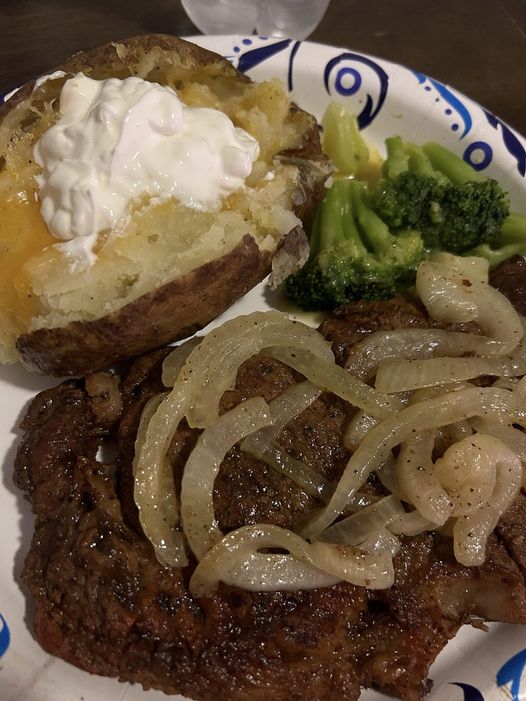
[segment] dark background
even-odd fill
[[[452,85],[490,109],[521,132],[526,134],[526,0],[332,0],[326,15],[310,40],[339,45],[399,62],[421,71]],[[182,35],[196,34],[197,30],[184,13],[178,0],[90,0],[82,3],[69,0],[0,0],[0,93],[59,64],[72,53],[111,40],[147,32],[164,32]]]

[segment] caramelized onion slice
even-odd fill
[[[466,478],[466,485],[476,484],[473,504],[464,484],[460,491],[465,491],[455,506],[455,513],[459,513],[453,528],[455,557],[462,564],[470,567],[484,563],[487,539],[495,527],[499,518],[508,508],[520,490],[522,478],[522,465],[520,459],[500,440],[482,434],[478,434],[452,447],[439,462],[438,469],[443,473],[444,463],[450,461],[447,466],[448,480],[456,471],[454,466],[460,462],[469,468],[463,471]],[[489,492],[483,478],[479,481],[472,476],[474,468],[480,463],[485,463],[484,472],[491,471],[491,488]],[[457,495],[453,489],[453,499]],[[452,456],[447,455],[451,450]]]
[[[372,378],[381,362],[388,359],[405,359],[410,360],[430,358],[434,356],[443,356],[450,357],[470,355],[485,356],[499,356],[505,354],[507,350],[501,343],[493,339],[475,334],[450,331],[439,329],[402,329],[391,331],[378,331],[373,333],[352,348],[345,365],[346,369],[358,378],[368,381]]]
[[[166,454],[168,446],[155,432],[156,422],[154,418],[160,406],[170,398],[165,394],[160,394],[153,397],[145,404],[135,442],[135,454],[133,462],[134,488],[133,496],[139,512],[139,519],[144,533],[155,549],[155,555],[162,564],[174,567],[182,567],[188,563],[183,535],[179,528],[179,505],[176,493],[172,470]],[[179,407],[179,413],[182,418],[182,411]],[[177,399],[182,401],[182,397],[178,395]]]
[[[482,434],[475,434],[452,445],[434,465],[434,472],[441,485],[446,489],[451,503],[451,516],[470,514],[480,509],[491,497],[495,488],[496,478],[495,465],[499,456],[495,457],[500,442]]]
[[[398,399],[381,394],[334,363],[315,356],[310,350],[281,347],[273,347],[268,349],[272,356],[299,372],[315,385],[323,389],[331,392],[371,415],[383,418],[397,411],[401,405]]]
[[[360,409],[350,420],[344,433],[343,442],[346,448],[350,451],[355,451],[369,431],[380,423],[380,418],[371,416]]]
[[[396,465],[397,482],[405,497],[406,501],[416,507],[423,517],[440,525],[444,524],[451,514],[451,508],[450,499],[437,476],[432,459],[432,455],[435,442],[435,430],[425,430],[417,434],[409,440],[402,443]]]
[[[310,543],[291,531],[274,525],[259,525],[244,526],[228,534],[213,547],[199,563],[190,581],[190,590],[193,596],[203,596],[215,590],[219,581],[225,581],[231,585],[256,589],[266,588],[271,590],[303,588],[303,580],[319,584],[325,572],[325,586],[343,580],[371,588],[386,588],[392,585],[394,578],[391,552],[387,549],[377,554],[364,553],[359,550],[320,542]],[[281,548],[289,551],[290,555],[281,557],[277,560],[266,555],[259,559],[261,548]],[[260,579],[255,582],[248,570],[255,563]],[[275,572],[271,572],[271,565],[280,563]]]
[[[526,462],[526,433],[516,428],[509,422],[492,420],[481,417],[474,417],[470,422],[473,428],[480,433],[497,438],[501,441],[524,462]]]
[[[508,299],[496,289],[474,277],[470,279],[466,274],[465,265],[454,256],[446,256],[443,262],[427,260],[420,264],[417,272],[416,289],[431,317],[443,322],[461,322],[476,321],[484,334],[500,342],[502,346],[503,354],[509,354],[516,348],[523,335],[523,329],[519,316]]]
[[[200,337],[193,337],[175,348],[164,360],[162,366],[162,381],[165,387],[173,387],[179,373],[191,352],[197,347],[202,340]]]
[[[269,408],[272,419],[272,425],[258,432],[256,435],[266,434],[270,438],[276,438],[286,425],[310,406],[321,395],[321,390],[309,382],[305,381],[293,384],[286,387],[284,391],[269,403]],[[245,443],[251,439],[246,438]]]
[[[243,402],[223,415],[211,426],[202,433],[186,463],[181,484],[181,514],[183,529],[189,544],[197,559],[202,559],[206,553],[223,536],[214,515],[213,496],[214,483],[221,464],[228,450],[244,437],[270,423],[271,419],[268,406],[262,397],[254,397]]]
[[[327,503],[334,490],[335,485],[305,463],[294,458],[286,453],[280,445],[263,433],[259,432],[242,441],[240,447],[249,454],[285,475],[312,497],[318,498]]]
[[[257,312],[228,321],[208,334],[197,348],[190,354],[180,375],[192,375],[198,378],[195,388],[192,404],[187,413],[187,419],[190,426],[203,428],[211,424],[217,419],[219,402],[224,392],[233,385],[238,369],[242,363],[262,350],[271,346],[282,346],[292,349],[308,348],[312,355],[334,363],[334,358],[329,344],[317,331],[278,312]]]
[[[407,512],[397,517],[390,522],[389,529],[394,535],[401,535],[414,536],[426,531],[438,529],[439,525],[424,518],[417,509],[413,511]]]
[[[375,387],[379,392],[388,393],[402,392],[449,383],[453,380],[464,381],[487,375],[492,376],[518,376],[526,373],[526,358],[516,362],[512,357],[506,358],[482,358],[476,357],[442,358],[437,357],[424,360],[387,360],[381,362],[376,376]]]
[[[318,497],[327,502],[334,489],[334,485],[325,479],[317,472],[306,464],[288,455],[275,439],[287,424],[311,405],[313,401],[319,397],[321,390],[308,382],[301,382],[289,386],[277,397],[269,403],[269,408],[272,419],[272,425],[262,429],[244,439],[240,445],[241,449],[287,476],[311,496]]]
[[[320,541],[337,544],[356,546],[364,542],[374,534],[383,531],[394,519],[403,515],[405,511],[400,501],[392,494],[376,502],[337,522],[322,532],[319,536]]]
[[[369,432],[362,443],[349,460],[341,479],[328,505],[312,518],[303,531],[305,536],[314,536],[328,527],[345,508],[350,499],[365,481],[371,472],[378,469],[389,457],[393,448],[418,432],[432,429],[479,415],[493,416],[500,418],[524,415],[524,410],[518,408],[511,392],[502,389],[470,387],[411,405],[401,410],[398,415],[390,417]]]

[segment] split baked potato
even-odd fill
[[[21,362],[30,369],[56,375],[84,374],[189,335],[212,320],[266,276],[279,258],[289,273],[289,262],[305,254],[306,240],[298,220],[303,220],[323,193],[323,184],[329,173],[329,165],[321,151],[317,121],[290,101],[278,79],[255,84],[220,56],[178,38],[165,35],[148,35],[110,44],[72,57],[61,68],[66,74],[24,85],[0,110],[0,362]],[[259,141],[260,154],[244,187],[226,198],[219,213],[192,210],[176,200],[158,202],[145,200],[134,205],[125,230],[104,232],[96,243],[96,263],[80,271],[71,266],[41,217],[36,178],[40,170],[33,157],[34,144],[58,118],[58,99],[65,80],[81,71],[94,79],[139,77],[175,88],[181,100],[189,106],[218,108]]]

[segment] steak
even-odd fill
[[[264,700],[354,701],[364,685],[408,701],[418,701],[429,691],[428,666],[463,624],[484,620],[526,624],[526,555],[523,532],[526,498],[521,494],[490,537],[484,566],[467,568],[455,561],[450,539],[432,532],[405,539],[395,560],[395,586],[375,592],[343,582],[327,588],[290,592],[249,592],[220,583],[216,593],[194,600],[187,587],[195,562],[182,569],[160,566],[140,527],[133,499],[132,459],[138,422],[146,400],[161,390],[161,363],[167,351],[158,351],[136,360],[117,377],[101,372],[82,380],[68,381],[35,397],[22,423],[26,434],[16,456],[15,481],[32,503],[36,528],[22,574],[36,605],[34,625],[37,638],[45,650],[91,673],[112,676],[201,701]],[[215,484],[214,503],[219,526],[226,531],[248,523],[265,522],[287,527],[321,504],[284,476],[235,447],[226,456]],[[326,392],[285,428],[278,439],[285,449],[331,479],[338,479],[349,457],[341,440],[350,409],[335,396]],[[375,329],[431,325],[423,311],[403,300],[345,305],[321,326],[343,363],[352,344]],[[248,360],[239,370],[235,387],[222,397],[222,412],[255,395],[270,401],[301,376],[268,356],[260,355]],[[200,433],[182,421],[171,444],[169,456],[178,484],[183,466]],[[374,493],[384,493],[373,477],[367,487]]]

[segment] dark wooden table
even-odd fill
[[[406,64],[452,85],[486,106],[521,132],[526,134],[526,0],[333,0],[324,18],[310,40],[344,46]],[[70,54],[106,41],[146,32],[164,32],[182,35],[196,34],[197,30],[186,16],[177,0],[84,0],[0,0],[0,93],[60,63]]]

